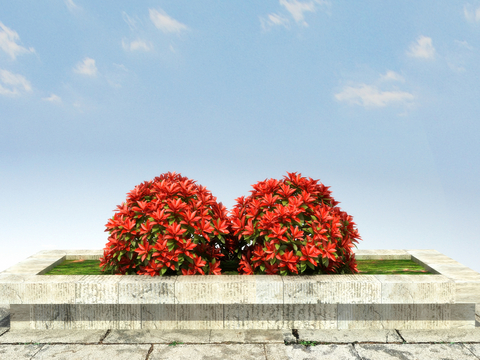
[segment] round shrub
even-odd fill
[[[106,225],[106,229],[110,234],[100,266],[107,272],[117,274],[147,274],[151,275],[178,274],[188,275],[201,274],[221,274],[220,259],[228,252],[225,245],[225,238],[229,233],[230,222],[225,208],[206,188],[179,174],[169,172],[137,186],[127,194],[127,201],[118,206],[114,215]]]
[[[270,179],[254,184],[251,196],[238,198],[230,216],[234,233],[238,237],[241,250],[239,272],[245,274],[333,274],[358,273],[352,247],[361,239],[352,217],[335,206],[340,203],[335,201],[327,187],[315,180],[305,178],[296,173],[288,173],[282,180]]]

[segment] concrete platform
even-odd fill
[[[450,331],[414,330],[371,330],[367,331],[345,330],[301,330],[288,332],[284,330],[243,330],[239,331],[225,330],[143,330],[121,331],[78,330],[46,331],[39,330],[17,331],[7,328],[0,336],[0,359],[29,359],[33,360],[46,359],[88,359],[92,360],[115,359],[141,360],[164,359],[207,360],[242,359],[269,360],[288,359],[377,360],[393,359],[398,360],[434,360],[438,359],[467,360],[480,360],[480,328]]]
[[[305,276],[179,276],[165,277],[131,276],[53,276],[41,275],[66,259],[95,259],[101,256],[102,250],[83,250],[69,251],[55,250],[40,252],[0,274],[0,304],[9,304],[11,329],[97,329],[101,330],[174,329],[236,330],[259,329],[426,329],[466,329],[475,327],[475,306],[480,303],[480,274],[433,250],[356,250],[357,259],[411,259],[431,270],[435,275],[327,275]]]

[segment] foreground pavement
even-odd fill
[[[460,360],[480,360],[480,322],[475,329],[431,330],[257,330],[46,330],[29,330],[15,331],[10,329],[8,318],[3,317],[0,324],[0,347],[0,360],[31,359],[35,360],[46,359],[92,360],[103,359],[121,360],[200,359],[220,360],[229,359],[281,360],[285,359],[366,360],[424,360],[445,359]]]

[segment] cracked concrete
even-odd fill
[[[282,359],[307,359],[320,358],[324,359],[365,360],[455,359],[480,360],[480,327],[473,329],[435,330],[317,330],[195,330],[11,330],[7,328],[0,329],[0,359],[102,359],[106,358],[136,360],[175,359],[261,359],[265,360]]]

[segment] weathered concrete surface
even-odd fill
[[[288,346],[273,344],[275,345],[269,345],[265,345],[265,347],[267,360],[308,360],[312,359],[333,360],[362,360],[357,354],[353,345],[352,344],[344,345],[326,345],[308,346],[298,345]]]
[[[0,328],[5,327],[9,327],[10,325],[10,309],[9,305],[0,305]]]
[[[250,330],[246,331],[242,330],[211,330],[210,337],[210,343],[279,343],[283,345],[285,340],[285,331],[279,330]],[[291,330],[289,333],[291,334]]]
[[[321,343],[341,343],[368,342],[391,343],[403,343],[402,339],[395,330],[340,330],[302,330],[298,329],[298,341],[313,341]]]
[[[46,345],[42,347],[38,353],[34,356],[32,360],[49,360],[53,359],[58,360],[103,360],[107,359],[124,360],[145,360],[150,349],[151,345],[117,345],[113,346],[105,345],[83,345],[75,344],[73,345]]]
[[[480,327],[473,329],[460,329],[438,330],[425,330],[421,331],[415,330],[399,330],[400,334],[406,342],[411,343],[427,343],[432,342],[439,343],[444,342],[449,343],[453,342],[457,343],[470,342],[475,342],[480,343]]]
[[[127,344],[136,343],[141,344],[145,343],[150,344],[170,344],[173,342],[179,342],[187,344],[190,343],[202,343],[209,344],[210,332],[208,331],[174,330],[148,330],[112,330],[102,342],[106,344],[112,343],[122,343]]]
[[[10,360],[32,359],[33,356],[39,352],[43,345],[36,345],[31,344],[27,345],[0,345],[0,359],[5,360]]]
[[[105,336],[106,332],[105,330],[84,330],[80,331],[74,330],[49,330],[45,331],[41,330],[28,330],[18,331],[12,330],[0,337],[0,343],[4,344],[9,343],[11,344],[16,343],[40,343],[47,344],[58,343],[69,344],[76,343],[87,344],[91,343],[95,344],[100,342]]]
[[[429,344],[406,344],[398,345],[394,344],[388,345],[364,344],[354,345],[361,359],[376,360],[412,360],[416,359],[435,360],[479,360],[471,351],[461,344],[437,344],[433,345]]]
[[[480,358],[480,344],[476,343],[478,344],[464,344],[465,347],[470,350],[473,354],[479,358]]]
[[[160,345],[154,346],[153,352],[149,355],[149,360],[162,360],[166,359],[185,360],[201,360],[205,359],[212,360],[252,360],[265,359],[265,354],[264,345],[258,344],[233,344],[217,345],[213,346],[200,344],[195,346],[183,345],[170,346],[166,345]]]

